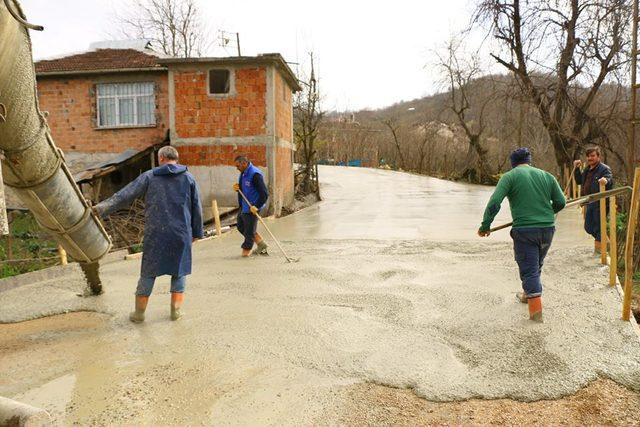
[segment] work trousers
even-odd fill
[[[240,213],[237,218],[237,228],[244,237],[244,240],[241,246],[243,249],[248,250],[252,249],[254,244],[255,236],[257,229],[257,224],[258,220],[256,216],[250,213]]]
[[[594,237],[597,242],[601,241],[601,235],[600,212],[600,202],[594,202],[586,205],[585,213],[584,228],[587,233]]]
[[[510,233],[514,243],[514,249],[515,259],[518,265],[523,289],[528,298],[540,297],[542,293],[542,284],[540,279],[542,267],[546,256],[551,245],[553,237],[555,231],[555,227],[544,227],[540,228],[513,228]]]
[[[136,291],[136,295],[141,296],[150,296],[152,292],[154,285],[156,277],[142,277],[142,275],[139,279],[138,284]],[[171,293],[183,293],[185,289],[186,281],[186,276],[171,276]]]

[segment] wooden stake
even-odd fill
[[[67,254],[65,249],[60,245],[58,245],[58,251],[61,263],[61,265],[67,265],[68,263]]]
[[[610,286],[616,286],[617,268],[617,215],[616,196],[610,198],[609,220],[610,222],[609,234],[610,238],[609,240],[610,244]]]
[[[631,313],[631,305],[633,285],[633,257],[634,243],[640,200],[640,167],[636,167],[634,175],[633,190],[630,206],[627,228],[627,233],[625,245],[625,267],[624,290],[622,319],[629,322]]]
[[[580,197],[580,195],[578,191],[578,186],[573,174],[572,172],[571,178],[570,178],[572,182],[573,196],[574,199]]]
[[[93,203],[96,204],[100,202],[100,192],[102,184],[102,178],[98,178],[93,184],[92,188],[93,196]]]
[[[217,201],[218,200],[214,199],[212,201],[212,211],[214,219],[215,227],[217,236],[221,236],[222,232],[221,231],[221,224],[219,211]]]
[[[606,198],[600,199],[600,220],[601,242],[601,264],[606,265],[607,263],[607,225],[606,218],[607,214],[606,207]],[[605,184],[599,182],[599,188],[600,192],[606,191]]]
[[[577,197],[580,197],[582,194],[581,187],[582,187],[581,185],[577,185]],[[582,210],[582,207],[578,206],[578,209],[581,210]]]

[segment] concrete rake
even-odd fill
[[[267,231],[282,253],[285,258],[289,263],[298,262],[300,258],[292,258],[288,256],[278,240],[274,235],[266,224],[262,217],[256,212],[256,216]],[[238,192],[248,205],[252,207],[252,205],[242,191],[238,189]]]
[[[600,199],[624,194],[631,193],[633,187],[625,186],[598,193],[594,193],[589,195],[580,197],[572,200],[568,200],[566,204],[564,209],[572,206],[579,205],[583,206],[600,200]],[[503,224],[490,229],[489,232],[492,233],[512,226],[514,222],[508,222],[510,223]]]

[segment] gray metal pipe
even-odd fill
[[[48,426],[53,424],[50,414],[44,410],[6,398],[0,396],[0,426]]]
[[[30,210],[40,225],[76,260],[86,263],[95,263],[110,250],[111,241],[99,220],[94,214],[75,182],[64,161],[62,152],[55,146],[45,119],[39,108],[36,92],[36,82],[29,34],[27,29],[13,17],[5,3],[0,3],[0,149],[4,151],[2,174],[5,184],[13,188],[22,201]],[[13,5],[13,11],[24,17],[17,0],[9,0]]]

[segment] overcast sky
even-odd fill
[[[402,100],[409,100],[432,93],[438,89],[438,77],[433,74],[433,70],[425,67],[433,57],[432,50],[469,24],[474,0],[397,0],[393,1],[281,0],[276,1],[256,0],[198,0],[202,13],[214,29],[239,32],[243,55],[273,52],[280,52],[288,62],[305,61],[307,51],[313,50],[317,59],[326,108],[339,110],[383,107]],[[45,26],[43,33],[32,32],[35,59],[85,50],[91,42],[112,39],[117,32],[114,16],[133,2],[125,0],[21,0],[22,6],[30,22]],[[219,48],[211,53],[216,56],[225,56],[234,52]]]

